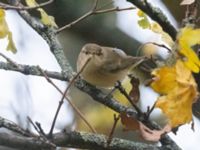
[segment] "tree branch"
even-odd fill
[[[146,0],[145,2],[140,0],[126,0],[136,6],[144,12],[153,20],[160,24],[160,25],[163,29],[164,31],[170,35],[173,40],[176,40],[176,36],[177,32],[175,28],[169,21],[162,11],[158,8],[154,7],[149,3]]]
[[[49,1],[41,3],[36,6],[31,7],[27,6],[15,6],[7,4],[0,2],[0,8],[3,9],[8,10],[6,9],[20,10],[30,10],[40,8],[50,4],[54,2],[56,0],[49,0]]]
[[[27,65],[17,64],[17,66],[12,65],[12,64],[0,61],[0,69],[2,69],[6,70],[19,72],[25,75],[26,75],[43,76],[41,77],[45,76],[43,75],[38,67],[39,66],[33,66]],[[69,78],[65,77],[64,76],[62,73],[51,71],[41,70],[51,78],[56,79],[63,81],[69,81]]]
[[[148,144],[137,142],[116,138],[112,138],[112,139],[111,143],[107,146],[107,141],[108,137],[104,135],[82,132],[69,131],[67,132],[53,134],[53,138],[51,142],[58,146],[59,147],[65,147],[80,148],[89,149],[94,150],[92,149],[99,150],[144,150],[148,149],[155,150],[166,150],[166,148],[173,150],[179,150],[169,145],[165,147],[160,147],[152,144]],[[18,135],[13,135],[6,133],[0,133],[0,145],[7,146],[20,149],[27,149],[31,150],[46,149],[51,149],[52,147],[49,143],[45,143],[33,137],[22,137]]]
[[[65,29],[70,28],[76,24],[89,17],[89,16],[101,14],[106,13],[118,11],[122,11],[135,9],[135,7],[131,7],[125,8],[114,7],[114,8],[105,9],[101,10],[96,10],[96,8],[91,10],[80,17],[72,22],[66,25],[65,25],[57,30],[57,34],[58,33],[64,30]]]

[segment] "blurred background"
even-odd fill
[[[130,55],[135,55],[142,43],[151,42],[163,43],[159,34],[154,33],[148,29],[143,29],[138,26],[138,22],[137,10],[129,10],[121,12],[114,12],[91,16],[72,27],[61,32],[58,36],[58,38],[65,51],[66,55],[75,71],[76,69],[76,60],[82,46],[87,43],[96,43],[102,45],[120,48]],[[32,128],[27,121],[27,115],[33,120],[41,123],[43,129],[48,133],[59,101],[61,96],[44,78],[31,76],[27,76],[17,73],[8,71],[0,70],[0,88],[2,92],[0,92],[0,116],[7,118],[19,124],[25,128]],[[38,65],[43,68],[52,71],[61,71],[55,59],[49,50],[48,46],[44,40],[21,19],[15,11],[6,11],[6,17],[10,30],[13,34],[14,41],[17,48],[16,55],[6,51],[6,39],[0,41],[1,52],[18,63],[33,65]],[[85,116],[97,130],[100,133],[108,134],[112,127],[113,123],[113,116],[114,112],[102,105],[90,99],[90,97],[73,87],[69,94],[73,101],[85,115]],[[93,5],[93,0],[57,0],[52,4],[43,8],[48,12],[48,14],[54,16],[55,20],[59,27],[67,24],[75,20],[90,10]],[[192,131],[189,125],[181,127],[177,135],[169,134],[184,150],[194,149],[192,150],[198,150],[200,134],[199,121],[194,116],[195,124],[195,132]],[[160,8],[169,19],[174,26],[178,29],[185,14],[186,6],[179,6],[181,0],[172,1],[170,0],[148,0],[155,6]],[[56,132],[65,128],[70,129],[89,131],[82,121],[73,111],[66,101],[59,114],[58,120],[56,124]],[[140,85],[141,95],[141,100],[140,105],[143,110],[152,105],[158,96],[158,94],[154,93],[150,88]],[[117,6],[124,8],[133,6],[125,0],[99,0],[98,7],[102,7],[103,9],[110,8]],[[156,47],[150,44],[143,50],[156,55],[162,58],[166,58],[168,54],[166,50],[161,48]],[[120,122],[114,136],[129,139],[135,139],[134,132],[124,132]],[[152,119],[162,123],[162,116],[156,110],[152,116]],[[53,80],[60,88],[64,90],[67,84],[57,80]],[[34,16],[39,17],[38,11],[30,11]],[[5,61],[2,57],[0,61]],[[186,139],[189,135],[190,140]]]

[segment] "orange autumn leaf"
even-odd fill
[[[167,67],[160,68],[156,76],[160,76],[160,79],[152,83],[152,88],[157,88],[156,90],[160,93],[162,93],[163,89],[169,89],[165,91],[165,95],[159,97],[156,103],[156,107],[160,108],[168,118],[169,119],[169,123],[172,127],[176,127],[183,124],[191,122],[192,118],[192,105],[196,98],[198,94],[197,89],[197,85],[193,77],[191,72],[184,64],[181,60],[178,60],[174,66],[168,68],[172,68],[167,70],[168,72],[165,72]],[[160,73],[164,74],[164,71],[166,74],[175,74],[170,76],[175,77],[174,82],[175,83],[170,82],[166,77],[166,75],[162,76],[161,75]],[[174,87],[170,89],[171,85],[169,84],[173,84]],[[159,83],[160,80],[163,84]]]

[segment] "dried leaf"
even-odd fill
[[[171,128],[169,124],[166,125],[163,129],[159,130],[152,130],[145,126],[144,124],[140,122],[139,124],[140,128],[140,133],[143,139],[147,140],[148,141],[156,142],[159,141],[162,135],[171,131]]]
[[[131,81],[130,81],[132,86],[131,91],[130,90],[129,95],[133,103],[135,104],[139,101],[140,97],[139,84],[140,84],[139,79],[135,78],[136,77],[131,77]]]
[[[184,0],[179,4],[182,5],[190,5],[194,3],[196,1],[194,0]]]
[[[121,116],[121,123],[125,126],[125,130],[129,130],[127,131],[132,130],[138,130],[139,128],[139,122],[134,118],[130,116],[129,116],[125,113],[121,113],[120,118]]]

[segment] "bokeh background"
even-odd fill
[[[61,32],[58,36],[58,38],[65,51],[65,55],[70,62],[75,71],[76,69],[76,60],[81,48],[84,44],[93,42],[102,45],[120,48],[130,55],[135,55],[142,43],[152,42],[163,43],[160,36],[147,29],[142,29],[137,25],[138,18],[136,14],[138,10],[129,10],[121,12],[114,12],[91,16],[72,27]],[[40,122],[44,130],[48,133],[59,101],[62,96],[42,77],[27,76],[17,73],[8,71],[0,70],[0,116],[7,118],[19,124],[25,128],[30,128],[34,131],[30,124],[27,121],[27,115],[34,121]],[[6,11],[6,18],[10,29],[13,34],[14,39],[18,52],[15,54],[6,51],[6,39],[0,41],[1,52],[18,63],[33,65],[38,65],[43,68],[52,71],[61,71],[55,59],[49,50],[48,46],[44,40],[21,19],[15,11]],[[98,131],[100,133],[108,134],[113,124],[113,116],[114,112],[102,105],[94,101],[87,95],[73,87],[69,94],[73,101],[85,115],[85,116]],[[54,16],[55,20],[59,27],[67,24],[75,20],[91,9],[93,2],[92,0],[56,0],[53,4],[44,7],[48,14]],[[184,150],[198,150],[200,134],[199,121],[194,116],[195,124],[195,133],[191,130],[189,125],[181,127],[177,135],[169,134]],[[186,6],[179,6],[181,0],[172,1],[170,0],[148,0],[155,6],[161,8],[174,26],[178,29],[185,14]],[[80,119],[73,111],[66,101],[59,114],[55,132],[59,131],[65,128],[70,130],[72,129],[88,131],[88,129]],[[140,85],[141,93],[141,100],[140,105],[143,110],[152,105],[158,95],[148,88]],[[118,6],[122,8],[133,6],[125,0],[99,0],[98,6],[104,9]],[[115,133],[115,137],[122,137],[128,139],[141,140],[141,138],[136,137],[134,132],[123,132],[123,127],[119,125]],[[146,49],[153,52],[162,58],[166,58],[168,54],[164,49],[150,45]],[[153,114],[152,118],[158,122],[162,122],[162,117],[158,111]],[[52,80],[62,89],[65,89],[67,83],[56,80]],[[35,17],[39,17],[38,11],[30,11]],[[2,57],[0,61],[5,61]]]

